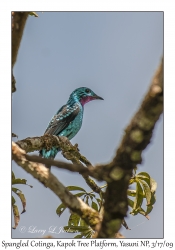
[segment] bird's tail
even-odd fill
[[[47,159],[54,159],[59,150],[58,148],[53,147],[49,150],[43,149],[39,151],[39,156],[40,156]],[[51,169],[51,165],[47,165],[45,164],[46,167],[50,169]]]

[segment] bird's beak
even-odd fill
[[[105,100],[103,98],[97,95],[96,96],[95,94],[94,99]]]

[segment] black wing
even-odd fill
[[[80,110],[80,108],[78,104],[75,104],[71,107],[67,105],[62,106],[60,110],[57,113],[52,119],[49,124],[45,132],[45,134],[49,134],[56,135],[60,134],[75,118],[78,114]]]

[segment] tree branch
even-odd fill
[[[77,172],[79,172],[85,180],[88,186],[96,193],[104,195],[104,193],[96,183],[88,175],[100,180],[104,180],[100,177],[101,178],[97,177],[102,175],[100,174],[99,176],[98,169],[96,172],[92,166],[90,162],[85,156],[81,155],[79,151],[78,152],[77,143],[74,147],[67,138],[62,136],[58,136],[48,135],[47,134],[40,137],[27,138],[23,140],[15,142],[19,145],[19,146],[27,152],[32,152],[36,150],[39,150],[43,148],[50,149],[54,146],[59,147],[62,151],[63,156],[68,160],[71,160],[73,163],[73,165],[71,164],[53,160],[49,159],[42,159],[41,157],[33,156],[27,156],[30,161],[34,161],[39,162],[44,164],[66,169],[70,171]],[[89,168],[85,168],[81,162],[82,162]]]
[[[122,222],[127,213],[128,208],[127,195],[127,191],[130,179],[132,175],[132,171],[136,166],[142,162],[142,153],[149,143],[152,136],[153,130],[155,125],[163,111],[163,58],[161,63],[153,79],[150,87],[138,111],[134,116],[130,123],[126,129],[122,140],[118,148],[115,156],[111,163],[106,166],[107,167],[102,166],[104,172],[106,172],[106,179],[108,184],[105,195],[104,211],[104,215],[100,230],[99,231],[98,238],[109,238],[114,237],[115,233],[120,229]]]
[[[17,55],[23,33],[26,22],[29,12],[12,12],[12,67],[13,67],[16,61]]]
[[[92,166],[86,167],[82,165],[78,164],[67,163],[62,161],[58,161],[56,160],[43,158],[39,156],[35,155],[27,155],[26,153],[26,159],[32,162],[41,163],[45,165],[51,165],[57,167],[61,169],[65,169],[70,171],[73,172],[78,172],[82,174],[88,174],[93,176],[93,168]]]
[[[40,137],[34,137],[30,138],[30,137],[27,138],[16,142],[20,147],[28,153],[29,152],[38,151],[44,148],[45,148],[48,150],[52,148],[53,147],[57,147],[61,149],[63,153],[66,152],[68,152],[69,154],[69,158],[71,158],[70,153],[79,160],[85,164],[86,166],[91,165],[90,161],[87,160],[85,156],[81,155],[78,150],[77,145],[77,143],[74,147],[67,138],[63,136],[55,136],[46,134]]]
[[[101,219],[99,213],[95,210],[90,207],[85,203],[78,197],[75,196],[66,189],[62,183],[60,183],[58,179],[43,165],[39,163],[37,163],[31,162],[27,160],[25,151],[21,149],[13,142],[12,143],[12,159],[27,172],[31,174],[31,175],[53,191],[70,210],[78,214],[83,220],[95,230],[96,226],[100,223]]]
[[[16,82],[15,78],[13,74],[13,71],[12,74],[12,93],[16,91]]]
[[[17,57],[18,51],[20,44],[22,38],[23,32],[26,22],[29,12],[12,12],[12,69],[16,61]],[[14,76],[12,72],[12,93],[16,91],[16,81]]]
[[[104,193],[101,189],[95,182],[95,181],[90,178],[89,175],[97,179],[99,179],[98,176],[98,171],[95,171],[94,173],[95,168],[86,163],[86,165],[88,168],[89,172],[81,172],[81,174],[84,179],[89,187],[95,192],[102,195],[103,197]],[[66,159],[71,160],[74,165],[79,165],[83,166],[83,165],[77,157],[73,153],[69,151],[65,151],[65,153],[63,150],[63,155]],[[83,157],[85,158],[84,155]]]

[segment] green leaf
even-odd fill
[[[14,225],[13,229],[17,229],[16,228],[18,225],[20,218],[18,208],[15,204],[16,202],[15,198],[12,195],[12,206],[14,217],[15,227]],[[21,214],[25,212],[26,210],[26,200],[24,195],[21,190],[12,186],[12,192],[16,194],[18,196],[21,201],[23,209],[21,213]],[[34,187],[25,183],[27,183],[27,180],[18,178],[16,178],[14,173],[12,170],[12,185],[18,184],[22,184],[32,187],[30,188]]]
[[[128,204],[132,209],[134,205],[134,201],[128,198],[127,197],[128,203]]]
[[[23,193],[22,192],[20,189],[12,187],[12,191],[15,193],[19,192]]]
[[[30,12],[29,15],[32,16],[38,17],[38,15],[34,12]]]
[[[98,206],[93,200],[92,203],[92,208],[96,210],[97,212],[98,210]]]
[[[95,198],[97,201],[100,206],[102,200],[98,198],[95,197]]]
[[[141,186],[139,182],[137,182],[136,187],[136,196],[134,200],[133,210],[135,210],[142,205],[143,201],[143,191]]]
[[[23,193],[17,193],[17,194],[19,197],[21,201],[23,208],[23,209],[21,213],[21,214],[25,212],[26,212],[26,201],[25,197]]]
[[[147,209],[145,214],[147,215],[152,211],[153,207],[153,205],[149,205],[148,204]]]
[[[145,216],[146,216],[146,212],[145,211],[143,208],[139,207],[136,211],[135,209],[136,212],[141,214]]]
[[[87,225],[83,219],[81,217],[80,222],[80,226],[87,226]]]
[[[89,196],[86,196],[86,201],[84,202],[88,205],[89,205],[88,200],[89,200]]]
[[[155,192],[157,188],[157,182],[152,178],[150,178],[151,192]]]
[[[143,215],[148,219],[149,219],[149,218],[144,210],[140,207],[138,207],[138,208],[134,210],[134,208],[130,213],[130,214],[135,215],[137,215],[139,213]],[[134,202],[130,199],[128,197],[128,205],[133,208]]]
[[[63,212],[64,212],[67,207],[67,206],[62,203],[57,207],[56,212],[58,214],[59,218]]]
[[[123,218],[122,224],[126,229],[130,230],[130,229],[127,224],[125,220]]]
[[[95,195],[93,194],[89,194],[89,195],[91,199],[95,198]]]
[[[148,219],[150,219],[149,218],[148,214],[152,211],[153,207],[153,205],[155,202],[155,196],[154,194],[157,187],[157,183],[150,177],[148,173],[144,172],[140,172],[136,177],[135,175],[136,187],[136,191],[134,190],[128,190],[127,192],[129,196],[135,197],[134,203],[131,199],[128,198],[128,205],[134,209],[131,212],[132,215],[135,215],[139,213],[143,215]],[[143,200],[143,198],[146,198],[147,202],[146,212],[141,206],[143,201]],[[132,179],[132,183],[134,183],[133,177]]]
[[[84,191],[86,194],[86,191],[82,188],[78,186],[67,186],[66,188],[70,191],[76,191],[74,190]]]
[[[136,190],[132,190],[128,189],[127,192],[128,195],[134,197],[136,196]]]
[[[25,212],[26,211],[25,207],[26,209],[26,200],[24,194],[21,192],[22,191],[17,188],[12,187],[12,191],[20,198],[23,208],[22,212],[21,213],[21,214]]]
[[[87,226],[65,226],[64,229],[70,233],[81,232],[85,232],[90,229],[89,228],[88,226]]]
[[[80,220],[80,216],[75,213],[72,213],[69,218],[68,225],[69,226],[78,226]]]
[[[85,192],[83,192],[75,194],[75,196],[80,197],[86,194]]]
[[[148,173],[144,172],[140,172],[136,177],[137,178],[144,181],[148,184],[149,187],[151,187],[150,184],[150,175]]]
[[[24,184],[31,187],[32,188],[34,187],[32,186],[27,184],[27,180],[26,179],[22,179],[18,178],[13,180],[12,181],[12,185],[17,184]]]
[[[153,205],[156,201],[156,197],[155,193],[152,193],[150,204]]]
[[[150,179],[150,175],[146,172],[141,172],[137,174],[136,177],[138,177],[138,176],[144,179]]]
[[[137,215],[139,213],[144,216],[148,219],[149,219],[149,215],[148,217],[147,215],[143,208],[140,207],[138,208],[137,209],[130,212],[130,214],[135,215]]]
[[[92,237],[92,233],[94,232],[91,231],[85,235],[85,238],[91,238]]]
[[[153,204],[155,203],[156,199],[155,194],[152,194],[151,198],[150,205],[147,206],[146,215],[150,213],[151,212],[153,208]]]
[[[73,238],[82,238],[84,236],[81,234],[77,235]]]
[[[142,185],[145,195],[147,201],[147,205],[151,204],[150,203],[151,197],[151,192],[150,188],[147,183],[140,179],[140,184]]]
[[[16,201],[14,197],[12,195],[12,207],[16,202]]]
[[[28,180],[24,179],[16,178],[18,179],[14,179],[12,182],[12,185],[17,184],[26,184],[28,182],[26,181]]]
[[[79,232],[75,229],[71,227],[73,226],[64,226],[64,230],[68,233],[76,233]]]
[[[12,181],[15,180],[15,175],[13,171],[12,172]]]
[[[132,177],[129,181],[129,185],[130,185],[136,182],[135,177]]]
[[[98,211],[100,211],[102,204],[103,201],[100,199],[95,197],[96,201],[97,200],[99,207]]]
[[[20,219],[19,210],[18,212],[18,208],[14,203],[12,206],[14,217],[15,227],[14,225],[13,229],[16,229],[18,225]]]

